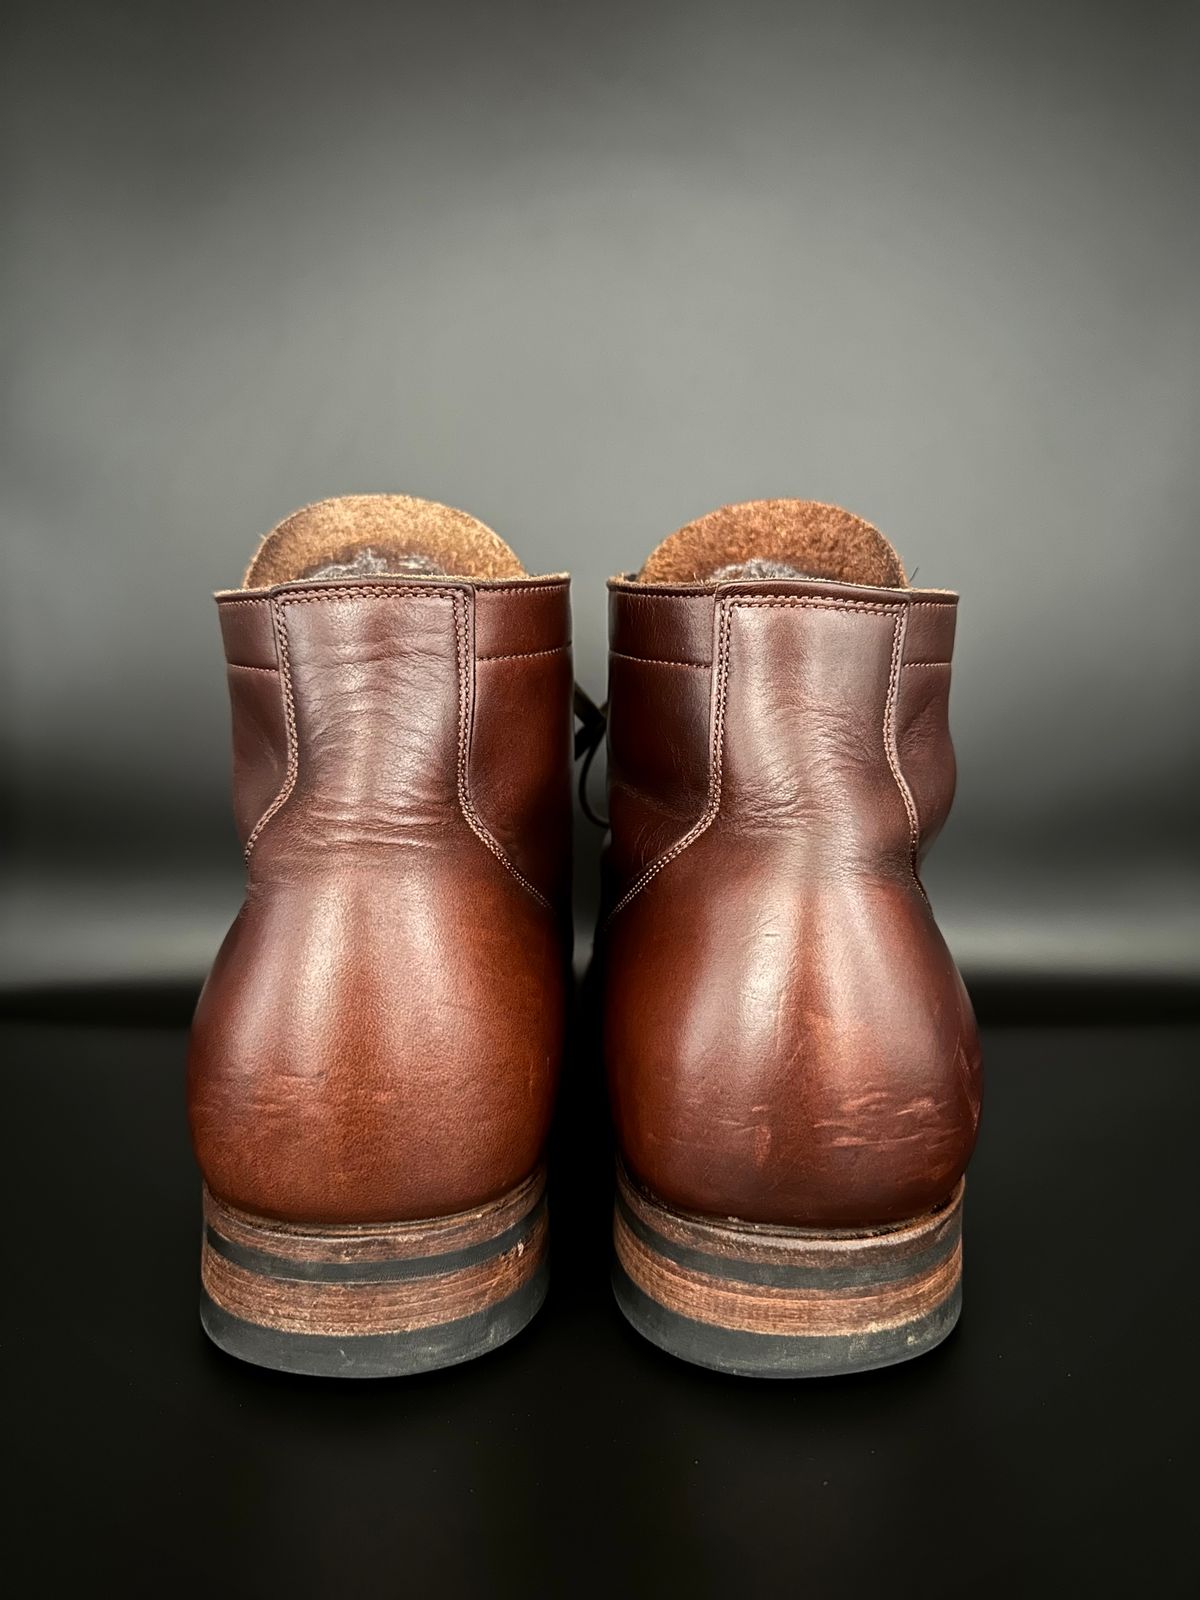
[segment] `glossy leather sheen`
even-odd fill
[[[618,1137],[629,1169],[667,1203],[701,1213],[788,1226],[870,1226],[913,1217],[948,1198],[972,1154],[979,1109],[981,1060],[971,1006],[918,879],[919,862],[947,816],[956,777],[946,709],[957,597],[805,580],[672,590],[619,582],[610,585],[609,801],[612,829],[606,864],[607,919],[598,945],[605,983],[605,1047]]]
[[[300,1223],[391,1221],[443,1216],[494,1199],[520,1182],[540,1160],[563,1042],[569,936],[571,671],[568,584],[549,580],[483,584],[376,579],[368,583],[304,583],[256,594],[218,596],[233,711],[235,816],[248,859],[247,896],[203,991],[192,1032],[188,1101],[195,1149],[210,1190],[235,1206]]]

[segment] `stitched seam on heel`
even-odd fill
[[[457,772],[457,789],[460,811],[471,830],[526,892],[547,910],[552,909],[549,900],[522,874],[484,823],[476,810],[470,794],[469,764],[470,725],[472,706],[469,677],[470,657],[466,596],[457,590],[454,594],[454,608],[459,697],[459,726]]]
[[[625,907],[660,872],[708,829],[717,816],[720,805],[729,658],[728,642],[733,605],[737,603],[722,599],[719,603],[721,614],[715,665],[716,693],[710,744],[710,767],[709,794],[704,813],[692,828],[667,851],[648,867],[616,904],[604,923],[605,929]]]
[[[916,873],[915,806],[888,738],[893,719],[893,703],[899,678],[899,660],[906,603],[891,604],[834,597],[739,595],[717,601],[722,613],[714,671],[718,684],[710,757],[710,782],[708,803],[700,819],[681,839],[643,871],[609,913],[600,931],[605,931],[618,914],[668,865],[710,828],[720,809],[726,707],[729,666],[729,634],[733,608],[837,610],[895,617],[895,628],[884,723],[884,740],[889,766],[904,799],[910,834],[910,865],[914,880],[923,897],[925,892]]]
[[[284,714],[287,748],[285,777],[279,791],[258,820],[247,839],[243,853],[248,864],[256,843],[264,828],[291,795],[298,777],[298,745],[295,702],[286,624],[281,606],[272,599],[270,606],[284,708]]]
[[[920,822],[915,800],[902,768],[896,734],[896,711],[901,672],[903,647],[907,628],[907,613],[900,610],[895,618],[887,697],[885,703],[883,725],[883,735],[886,757],[904,805],[909,827],[908,864],[914,883],[928,905],[928,897],[917,872],[917,855],[920,839]]]
[[[435,586],[394,586],[364,585],[356,587],[334,587],[304,592],[283,592],[260,598],[222,601],[228,605],[269,605],[284,703],[284,712],[287,743],[287,764],[283,784],[252,830],[243,849],[244,860],[248,863],[255,845],[266,826],[291,796],[298,778],[299,760],[295,696],[284,608],[289,605],[317,603],[356,598],[387,599],[435,596],[454,600],[460,591]]]

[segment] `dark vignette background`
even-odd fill
[[[932,895],[969,973],[1174,974],[1200,965],[1194,851],[1200,399],[1197,12],[1193,5],[730,4],[162,5],[109,2],[5,7],[2,495],[8,870],[6,967],[11,983],[198,976],[236,905],[239,865],[227,809],[227,706],[211,589],[237,583],[255,539],[292,507],[335,492],[394,489],[451,501],[492,523],[534,571],[573,570],[579,679],[603,696],[606,576],[633,567],[667,531],[724,501],[789,493],[843,503],[881,525],[923,582],[963,592],[952,711],[962,779],[955,815],[929,866]],[[581,835],[581,882],[592,879],[593,840]]]
[[[978,1591],[1081,1582],[1092,1592],[1185,1592],[1175,1525],[1188,1449],[1172,1371],[1137,1342],[1175,1260],[1166,1234],[1148,1247],[1133,1196],[1183,1208],[1191,1034],[1173,1029],[994,1031],[966,1323],[938,1366],[779,1398],[716,1387],[623,1339],[603,1308],[604,1160],[598,1095],[581,1075],[560,1121],[556,1297],[541,1331],[481,1369],[375,1399],[288,1388],[204,1351],[192,1324],[194,1188],[178,1115],[181,1020],[239,897],[240,866],[228,812],[227,708],[212,589],[236,583],[257,537],[294,506],[332,493],[396,489],[461,504],[510,539],[532,571],[573,570],[579,679],[603,695],[605,581],[679,524],[727,500],[793,494],[841,502],[883,527],[921,582],[962,591],[952,715],[961,773],[957,810],[927,869],[934,905],[991,1021],[1029,1015],[1032,987],[1055,1013],[1099,1015],[1121,987],[1150,1023],[1177,1007],[1200,966],[1196,852],[1200,362],[1198,12],[1193,4],[740,3],[186,4],[7,3],[0,38],[2,438],[3,985],[10,1012],[122,1026],[10,1027],[17,1201],[55,1234],[99,1239],[101,1195],[158,1266],[83,1248],[76,1280],[47,1265],[36,1229],[16,1251],[45,1310],[21,1321],[8,1372],[19,1375],[25,1475],[41,1496],[31,1572],[75,1556],[126,1592],[162,1592],[186,1544],[192,1568],[229,1592],[285,1574],[292,1592],[372,1593],[377,1559],[402,1585],[417,1535],[430,1588],[524,1594],[510,1566],[543,1499],[552,1523],[527,1592],[564,1592],[562,1574],[635,1593],[760,1591],[765,1550],[820,1596],[885,1582],[894,1594],[962,1593],[956,1561],[985,1553]],[[580,828],[577,877],[585,945],[598,840]],[[1090,1315],[1115,1258],[1136,1311]],[[279,1533],[291,1515],[314,1529],[309,1547]],[[193,1549],[208,1503],[217,1537]],[[464,1495],[460,1542],[446,1486]],[[645,1559],[625,1565],[622,1525]],[[1164,1159],[1146,1138],[1168,1121]]]

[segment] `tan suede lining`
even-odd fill
[[[404,495],[351,495],[321,501],[294,512],[263,539],[244,577],[243,588],[256,589],[316,576],[365,575],[372,573],[400,573],[417,577],[455,576],[484,580],[526,577],[524,569],[510,547],[483,523],[461,511],[436,503]]]
[[[772,576],[771,567],[785,568],[792,575],[882,587],[908,587],[905,571],[893,547],[875,527],[839,507],[795,499],[774,499],[725,506],[681,528],[655,548],[638,574],[638,581],[649,584],[716,582],[739,576]],[[735,570],[744,564],[750,569],[743,575]]]

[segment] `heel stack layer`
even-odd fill
[[[454,1364],[491,1350],[518,1332],[534,1314],[545,1295],[548,1234],[542,1171],[499,1200],[472,1211],[427,1221],[333,1227],[282,1223],[236,1210],[205,1191],[201,1273],[203,1325],[217,1344],[242,1359],[287,1371],[354,1377],[393,1376]]]
[[[785,1377],[832,1375],[888,1365],[924,1353],[947,1335],[958,1317],[961,1297],[962,1183],[942,1208],[926,1216],[881,1230],[800,1230],[699,1217],[666,1206],[619,1170],[614,1234],[616,1257],[614,1284],[618,1302],[630,1322],[652,1342],[689,1361],[730,1373]]]

